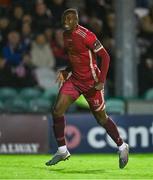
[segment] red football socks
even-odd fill
[[[63,115],[62,117],[54,118],[53,119],[54,123],[53,127],[56,140],[57,140],[58,146],[64,146],[66,144],[65,139],[64,133],[65,125],[65,120]],[[103,126],[106,130],[109,135],[114,141],[117,145],[117,146],[121,146],[123,143],[123,141],[119,134],[116,124],[111,120],[112,119],[108,117],[107,121]]]
[[[66,144],[65,141],[64,131],[65,127],[65,120],[63,115],[62,117],[54,118],[53,116],[53,123],[54,121],[53,127],[54,133],[58,146],[62,146]]]
[[[109,135],[114,141],[117,145],[118,146],[122,145],[123,143],[123,141],[119,134],[118,130],[116,125],[110,117],[108,117],[107,121],[103,126],[106,130]]]

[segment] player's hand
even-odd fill
[[[100,90],[104,91],[104,83],[100,82],[96,82],[94,88],[98,91],[102,91]]]
[[[57,76],[56,82],[59,83],[60,86],[67,78],[69,74],[66,70],[60,70]]]

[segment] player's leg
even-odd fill
[[[65,121],[64,114],[72,103],[76,100],[79,95],[79,94],[75,89],[70,81],[67,81],[62,87],[60,91],[54,107],[52,112],[53,122],[53,127],[54,133],[58,146],[58,150],[51,160],[45,164],[49,166],[54,165],[63,160],[66,160],[70,155],[69,151],[67,149],[66,145],[64,132],[65,126]]]
[[[59,93],[58,97],[52,112],[53,122],[53,127],[54,133],[58,146],[58,147],[65,146],[66,142],[65,144],[64,128],[65,130],[65,121],[64,114],[72,103],[74,102],[74,100],[70,95]]]
[[[99,125],[100,125],[105,128],[106,131],[109,135],[114,141],[119,148],[119,166],[120,168],[124,168],[128,161],[128,150],[129,152],[128,146],[127,144],[123,142],[122,138],[121,138],[116,125],[114,121],[106,114],[105,108],[105,104],[104,100],[103,93],[102,91],[94,91],[96,92],[91,95],[92,94],[88,94],[87,93],[86,98],[90,106],[92,112]]]
[[[94,116],[99,124],[103,127],[104,127],[106,131],[109,135],[114,141],[117,145],[119,149],[119,166],[121,169],[125,167],[128,162],[129,147],[128,146],[125,142],[123,142],[122,138],[121,138],[116,125],[114,121],[108,116],[107,115],[105,111],[105,108],[104,110],[96,111],[92,111]]]
[[[105,109],[100,109],[102,110],[96,111],[92,110],[92,112],[94,116],[97,121],[97,123],[106,129],[106,131],[112,139],[113,139],[117,146],[121,146],[123,143],[123,141],[119,134],[117,127],[113,120],[107,115]]]
[[[65,126],[65,121],[64,114],[68,108],[73,102],[74,101],[71,96],[59,93],[58,97],[52,112],[53,122],[53,128],[55,137],[58,145],[58,149],[57,151],[51,160],[50,160],[45,164],[48,166],[54,165],[61,161],[68,159],[70,155],[69,151],[67,149],[66,145],[64,132]]]

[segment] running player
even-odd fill
[[[128,144],[125,143],[120,136],[116,125],[111,118],[107,115],[105,110],[104,93],[104,85],[109,65],[110,58],[109,55],[94,33],[83,27],[78,24],[79,20],[77,10],[73,9],[67,9],[63,14],[62,18],[62,22],[65,29],[63,34],[65,49],[66,47],[69,57],[69,66],[65,70],[61,70],[58,76],[57,81],[62,84],[59,92],[58,97],[52,112],[53,120],[53,126],[55,137],[57,141],[58,147],[57,151],[51,160],[46,163],[47,166],[55,165],[59,162],[64,160],[70,157],[70,154],[66,146],[64,133],[65,123],[64,114],[71,104],[82,94],[83,94],[89,104],[91,111],[93,114],[99,125],[103,127],[119,148],[119,167],[124,168],[128,162],[128,158],[129,150]],[[96,56],[98,56],[102,59],[100,70],[97,66],[96,61]]]

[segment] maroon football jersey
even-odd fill
[[[96,54],[94,54],[103,48],[103,47],[97,38],[96,35],[87,29],[79,25],[78,25],[76,29],[71,33],[69,31],[65,31],[63,34],[64,40],[64,45],[68,52],[70,64],[72,69],[72,78],[73,78],[84,83],[86,82],[97,81],[98,81],[100,75],[100,71],[97,66],[96,61]]]

